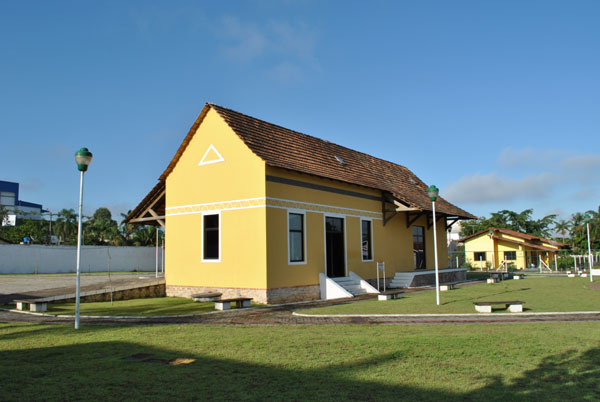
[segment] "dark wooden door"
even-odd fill
[[[326,217],[326,252],[327,274],[328,277],[341,277],[345,276],[345,260],[344,221],[342,218]]]

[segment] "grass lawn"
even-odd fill
[[[454,290],[440,293],[440,306],[435,305],[435,291],[412,294],[407,294],[401,299],[386,301],[371,300],[347,303],[328,307],[300,310],[299,313],[318,314],[415,314],[438,313],[476,313],[472,302],[483,301],[524,301],[524,312],[557,312],[580,311],[600,311],[600,291],[584,287],[590,284],[589,278],[570,278],[562,277],[552,278],[540,277],[521,280],[508,280],[493,284],[477,284],[465,286],[461,286]],[[502,306],[494,308],[496,313],[506,312]]]
[[[161,297],[159,298],[150,298],[126,300],[110,302],[93,302],[80,304],[80,314],[92,316],[164,316],[197,314],[215,311],[214,302],[195,302],[189,298],[169,297]],[[75,315],[75,303],[48,303],[48,314],[61,315]],[[231,308],[235,308],[235,304]]]
[[[576,323],[525,324],[392,326],[383,325],[313,326],[260,326],[254,327],[189,325],[133,326],[84,325],[78,332],[72,326],[16,323],[0,323],[0,359],[4,368],[0,381],[2,401],[47,400],[133,400],[215,400],[334,401],[357,400],[363,401],[410,400],[433,401],[495,400],[528,401],[600,400],[600,323]],[[178,358],[190,364],[168,364]]]

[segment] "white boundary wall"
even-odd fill
[[[76,246],[13,245],[0,245],[0,274],[64,273],[76,272]],[[82,246],[80,268],[82,273],[89,272],[128,271],[155,271],[156,263],[156,249],[152,247],[127,247],[105,246]],[[159,247],[159,269],[161,269],[162,251]]]

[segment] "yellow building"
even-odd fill
[[[434,256],[432,211],[426,185],[407,168],[313,137],[303,134],[212,104],[207,103],[157,184],[127,218],[130,223],[160,224],[166,227],[165,260],[167,294],[180,296],[209,291],[219,291],[225,297],[244,296],[266,303],[349,296],[365,291],[372,292],[378,274],[377,262],[384,262],[388,284],[399,273],[424,274],[419,283],[433,280]],[[437,231],[441,268],[447,267],[446,229],[460,219],[473,219],[472,215],[439,197],[436,203]],[[441,279],[455,280],[461,270],[444,270]]]
[[[558,250],[569,247],[568,245],[552,240],[507,229],[497,228],[491,228],[458,240],[464,244],[466,261],[475,268],[487,269],[485,268],[495,269],[506,266],[518,269],[523,269],[532,266],[536,268],[549,268]]]

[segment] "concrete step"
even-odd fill
[[[359,281],[358,281],[351,277],[337,277],[332,279],[341,286],[347,291],[353,295],[356,295],[366,293],[364,289],[361,288]]]
[[[389,285],[390,288],[405,288],[409,287],[413,279],[414,275],[413,273],[404,273],[400,272],[402,273],[396,273]]]

